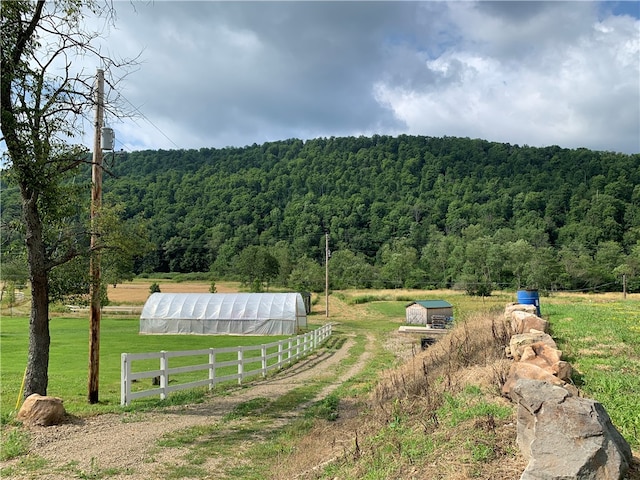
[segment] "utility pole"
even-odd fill
[[[90,274],[91,278],[90,289],[90,301],[89,364],[88,391],[88,400],[91,405],[99,401],[99,359],[101,310],[100,303],[100,287],[101,279],[100,260],[101,256],[98,247],[99,238],[98,233],[98,218],[102,201],[102,161],[101,134],[103,125],[104,107],[104,73],[103,69],[98,69],[96,81],[96,103],[95,132],[92,167],[92,194],[91,209]]]
[[[326,318],[329,318],[329,276],[328,272],[329,250],[329,236],[328,232],[325,232],[325,290],[326,310],[325,308],[326,314]]]

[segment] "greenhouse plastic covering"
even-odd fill
[[[153,293],[144,305],[140,318],[140,334],[234,334],[283,335],[296,334],[299,328],[307,327],[306,311],[302,296],[298,293]]]

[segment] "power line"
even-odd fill
[[[131,102],[121,93],[118,95],[127,102],[134,110],[137,113],[152,126],[161,134],[172,144],[178,149],[183,149],[179,146],[166,134],[145,115],[141,111],[138,107],[137,107]],[[134,120],[134,123],[138,124]]]

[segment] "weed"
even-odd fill
[[[24,455],[28,452],[29,448],[30,436],[27,432],[18,428],[12,428],[7,432],[3,432],[2,439],[0,445],[0,460],[4,461]]]
[[[163,437],[157,441],[158,446],[165,447],[173,447],[173,448],[191,445],[200,437],[204,435],[209,434],[216,430],[219,427],[211,426],[207,427],[199,426],[192,427],[173,432],[163,435]]]
[[[308,409],[305,416],[309,417],[318,418],[330,421],[336,421],[339,415],[338,410],[340,399],[338,395],[333,393],[318,402]]]
[[[304,385],[296,388],[289,391],[272,402],[264,409],[264,415],[277,416],[285,412],[289,412],[312,399],[318,392],[322,388],[322,384],[315,383],[308,385]]]
[[[466,448],[471,452],[471,456],[474,461],[479,462],[487,462],[495,458],[494,450],[490,444],[480,439],[471,439],[466,442]]]
[[[228,421],[249,416],[257,416],[259,412],[263,410],[270,404],[270,400],[263,397],[259,397],[236,405],[232,412],[226,415],[223,420]]]
[[[19,425],[19,422],[16,420],[15,415],[15,410],[11,411],[4,411],[0,413],[0,426],[13,425]]]
[[[13,476],[17,476],[21,473],[30,472],[36,472],[47,466],[49,462],[45,459],[36,455],[27,455],[19,459],[17,463],[11,466],[0,469],[0,478],[9,478]]]
[[[206,469],[193,465],[170,465],[162,467],[161,478],[168,480],[177,480],[187,478],[205,478],[209,475]]]
[[[83,480],[97,480],[106,479],[113,476],[120,475],[128,475],[133,473],[133,471],[129,469],[116,468],[112,467],[103,468],[99,466],[97,459],[91,457],[89,469],[87,472],[78,467],[78,462],[68,462],[62,469],[63,472],[71,474],[76,478]]]

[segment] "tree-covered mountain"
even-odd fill
[[[451,137],[377,136],[370,137],[326,138],[304,141],[295,139],[237,148],[132,152],[114,157],[111,176],[104,177],[105,202],[124,204],[126,217],[146,222],[155,250],[139,259],[136,272],[212,272],[213,278],[250,277],[247,266],[261,262],[239,261],[246,247],[258,247],[277,260],[277,276],[271,272],[272,283],[316,290],[324,286],[325,233],[329,235],[331,283],[332,288],[379,286],[394,287],[431,287],[460,286],[478,294],[496,288],[621,289],[622,275],[626,273],[630,288],[638,288],[640,273],[640,155],[552,147],[538,148]]]

